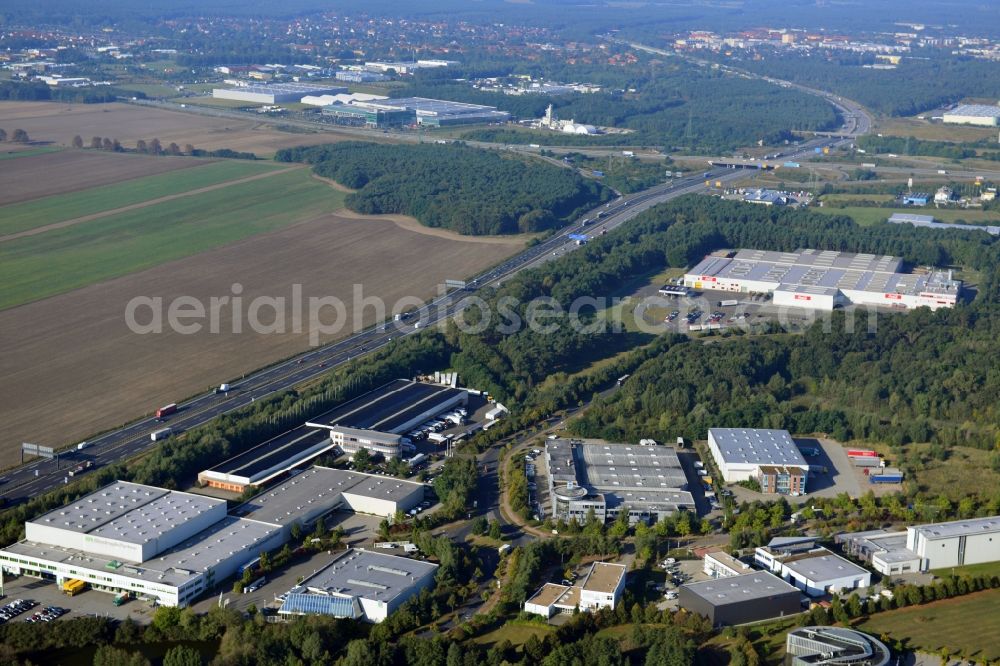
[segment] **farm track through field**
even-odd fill
[[[64,228],[118,214],[159,204],[181,198],[198,195],[236,185],[271,177],[283,173],[302,168],[301,166],[293,166],[220,183],[179,193],[168,195],[113,209],[66,220],[11,234],[0,236],[0,243],[35,235],[58,229]]]

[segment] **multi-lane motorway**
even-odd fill
[[[148,417],[91,439],[84,450],[67,450],[56,460],[37,459],[8,472],[0,481],[0,497],[14,504],[44,493],[70,481],[67,472],[88,459],[94,463],[93,469],[131,457],[154,445],[149,434],[167,426],[180,433],[208,422],[212,419],[317,377],[337,366],[390,344],[401,336],[408,335],[448,319],[461,309],[470,295],[487,286],[494,286],[510,276],[574,250],[578,244],[568,235],[583,233],[594,236],[616,228],[652,206],[686,194],[706,191],[706,180],[713,184],[738,179],[745,174],[740,170],[710,168],[706,172],[693,174],[614,201],[587,214],[591,220],[600,212],[602,217],[584,228],[576,223],[469,281],[466,289],[439,296],[402,321],[369,328],[333,343],[313,349],[289,360],[262,369],[235,383],[228,394],[205,393],[182,403],[177,413],[162,421]],[[848,141],[848,137],[867,132],[871,125],[870,119],[858,105],[825,92],[802,89],[820,96],[841,108],[846,120],[843,132],[835,136],[819,137],[796,148],[785,159],[805,161],[815,155],[815,149]]]
[[[614,201],[591,212],[588,217],[603,213],[602,217],[586,227],[573,225],[469,281],[467,289],[449,293],[434,299],[402,321],[369,328],[346,338],[261,370],[233,384],[229,394],[206,393],[181,404],[177,413],[161,421],[149,417],[91,439],[86,450],[65,452],[60,461],[36,460],[9,472],[0,488],[0,495],[10,502],[18,502],[46,492],[68,481],[67,472],[85,460],[94,461],[94,468],[130,457],[154,445],[150,438],[150,432],[169,426],[178,433],[206,423],[216,417],[319,376],[332,368],[392,343],[393,339],[408,335],[448,319],[461,309],[467,298],[478,289],[496,285],[517,272],[542,264],[577,248],[576,242],[568,237],[570,233],[584,233],[594,236],[616,228],[652,206],[686,194],[705,191],[705,173],[700,173]],[[744,175],[741,171],[713,169],[706,173],[712,183],[732,180]],[[833,144],[833,139],[824,139],[806,143],[791,158],[807,159],[816,146]]]

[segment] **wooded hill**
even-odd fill
[[[458,144],[385,145],[359,142],[346,142],[330,145],[291,148],[279,151],[274,159],[284,162],[304,162],[312,164],[314,172],[355,190],[346,200],[348,207],[362,214],[409,214],[427,226],[443,228],[470,235],[491,235],[536,232],[561,226],[586,210],[612,198],[612,192],[600,184],[585,179],[569,169]]]

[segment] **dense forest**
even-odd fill
[[[933,52],[924,53],[914,52],[912,57],[905,57],[897,69],[887,70],[865,69],[862,65],[874,63],[874,55],[803,56],[772,53],[758,61],[744,60],[737,63],[742,68],[834,92],[859,102],[872,111],[890,116],[909,116],[956,102],[968,97],[1000,98],[1000,79],[996,75],[996,65],[988,61],[945,57]]]
[[[622,90],[557,96],[531,95],[514,96],[477,90],[465,83],[444,79],[420,78],[410,85],[393,92],[397,96],[424,96],[491,105],[510,112],[518,118],[539,118],[550,102],[559,118],[597,125],[636,130],[629,136],[596,137],[597,144],[610,142],[683,148],[692,151],[714,153],[763,141],[772,145],[791,138],[794,131],[833,129],[839,122],[831,106],[819,98],[797,91],[700,69],[687,64],[667,65],[660,62],[650,62],[629,79],[621,82]],[[521,134],[499,130],[481,130],[474,138],[521,143],[538,143],[537,133]],[[580,138],[552,133],[542,141],[553,145],[581,145]]]
[[[565,309],[578,296],[611,294],[634,277],[674,266],[688,266],[709,251],[728,246],[792,251],[798,247],[893,254],[914,265],[963,265],[982,272],[974,303],[953,309],[878,316],[876,330],[869,333],[864,315],[851,331],[839,313],[827,331],[818,325],[803,335],[781,334],[732,339],[711,346],[683,337],[657,339],[657,352],[639,364],[628,384],[611,399],[601,400],[576,425],[577,433],[623,441],[647,437],[670,439],[679,435],[700,439],[711,425],[787,428],[797,432],[826,432],[843,439],[854,437],[900,445],[913,441],[991,449],[997,440],[1000,415],[994,396],[1000,393],[1000,350],[992,342],[1000,332],[1000,244],[984,234],[938,232],[895,225],[860,227],[849,219],[796,211],[763,209],[700,197],[687,197],[648,211],[623,230],[598,240],[568,257],[509,281],[494,296],[524,303],[539,297],[552,298]],[[548,335],[525,329],[505,334],[500,320],[478,335],[456,334],[452,364],[465,377],[503,399],[523,401],[553,372],[570,372],[630,345],[629,335],[605,330],[583,333],[561,323]],[[514,312],[524,317],[524,306]]]
[[[384,145],[358,142],[346,142],[329,145],[280,150],[274,159],[284,162],[304,162],[312,164],[316,174],[356,190],[345,199],[349,208],[364,214],[410,214],[426,226],[443,228],[470,235],[486,235],[534,232],[557,227],[574,218],[581,212],[611,198],[610,190],[567,169],[457,144]]]

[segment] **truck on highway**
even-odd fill
[[[223,394],[228,393],[231,389],[231,385],[228,383],[221,383],[215,390],[215,394]]]
[[[92,460],[88,460],[68,472],[68,475],[71,477],[81,474],[94,466],[94,462]]]
[[[153,432],[150,435],[150,440],[154,442],[159,441],[166,438],[170,436],[173,432],[172,428],[167,427]]]
[[[178,409],[177,403],[171,403],[156,410],[155,414],[156,418],[162,418],[169,415],[176,413]]]
[[[76,450],[82,450],[90,446],[90,443],[87,441],[83,441],[78,444],[76,448],[78,449]]]

